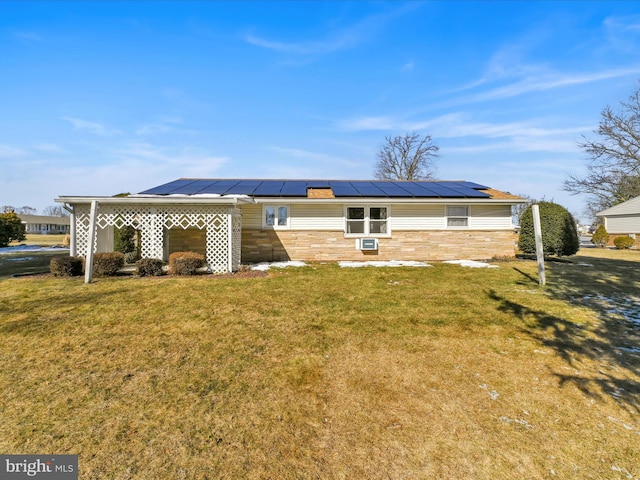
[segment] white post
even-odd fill
[[[95,199],[91,202],[90,215],[89,230],[87,250],[87,254],[85,262],[85,283],[90,283],[92,279],[93,269],[93,263],[94,247],[96,236],[96,222],[98,203]]]
[[[544,261],[544,253],[543,248],[541,226],[539,209],[539,205],[535,204],[537,205],[532,205],[532,211],[533,217],[536,252],[538,267],[539,285],[545,285],[546,281]]]
[[[77,256],[76,233],[76,222],[75,209],[70,212],[70,256],[74,257]]]

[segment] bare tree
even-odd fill
[[[375,173],[375,177],[380,180],[427,180],[434,178],[435,168],[435,160],[438,156],[439,147],[433,144],[430,135],[421,136],[416,132],[409,132],[405,134],[392,137],[385,137],[386,142],[378,153]]]
[[[36,215],[37,211],[35,208],[28,206],[24,206],[19,208],[19,209],[15,212],[19,214],[32,215]]]
[[[59,205],[50,205],[52,206],[47,206],[43,211],[43,215],[61,217],[65,217],[70,215],[69,212]]]
[[[576,194],[588,194],[588,210],[592,214],[640,195],[640,89],[638,89],[625,101],[620,101],[620,111],[613,111],[608,105],[602,112],[599,127],[594,133],[598,136],[594,139],[583,137],[584,141],[578,144],[588,155],[587,172],[584,176],[571,174],[564,183],[563,190]]]

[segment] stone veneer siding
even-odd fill
[[[243,263],[294,260],[315,262],[328,261],[405,260],[424,261],[457,260],[461,259],[482,260],[494,258],[515,257],[516,234],[512,231],[445,230],[439,231],[394,231],[391,238],[378,238],[379,248],[377,252],[360,251],[355,248],[356,238],[345,238],[343,231],[306,231],[246,229],[242,231],[242,254],[241,259]]]

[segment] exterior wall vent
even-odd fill
[[[360,239],[360,249],[364,251],[374,251],[378,250],[378,240],[375,238],[364,238]]]

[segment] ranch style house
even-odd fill
[[[602,217],[605,228],[610,235],[609,240],[609,245],[613,245],[614,239],[619,236],[628,236],[634,239],[636,246],[640,246],[640,196],[638,196],[607,209],[596,214],[598,217]]]
[[[86,256],[90,252],[114,251],[114,229],[130,225],[140,231],[141,257],[166,259],[175,251],[195,251],[203,254],[211,271],[217,273],[237,271],[242,263],[291,260],[326,262],[348,260],[419,260],[486,259],[515,256],[515,230],[512,221],[512,206],[527,202],[523,198],[468,181],[376,181],[233,179],[190,179],[184,178],[125,197],[97,197],[61,196],[55,199],[71,212],[71,256]]]

